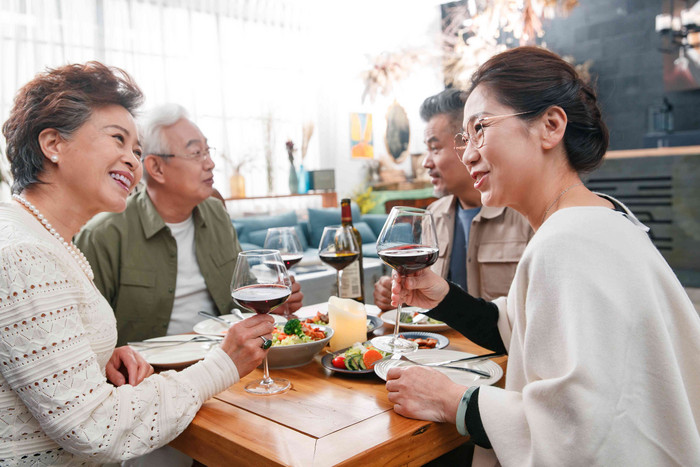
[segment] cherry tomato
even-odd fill
[[[340,368],[345,369],[345,358],[343,355],[339,355],[332,359],[332,365],[337,368]]]

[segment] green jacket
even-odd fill
[[[94,283],[112,307],[116,316],[118,332],[118,346],[127,342],[165,335],[167,330],[173,305],[177,271],[177,244],[149,197],[145,189],[128,199],[126,211],[119,213],[102,213],[90,220],[75,238],[75,242],[87,258],[95,274]],[[210,198],[197,206],[194,210],[196,256],[207,286],[220,314],[228,314],[233,307],[230,286],[238,254],[241,250],[235,230],[226,211],[219,200]]]

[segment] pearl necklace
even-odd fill
[[[62,236],[57,232],[45,217],[34,205],[24,198],[16,194],[15,193],[12,197],[26,207],[57,240],[66,248],[77,263],[90,280],[94,280],[94,274],[89,263],[84,255],[72,241],[70,243],[66,242]]]
[[[544,223],[548,213],[555,204],[561,199],[563,195],[573,188],[584,184],[582,182],[571,185],[560,193],[557,197],[549,206],[544,213],[543,217],[542,218],[541,224]]]

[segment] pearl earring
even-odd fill
[[[50,158],[53,163],[57,163],[59,159],[57,155],[52,155]]]

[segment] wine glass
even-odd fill
[[[435,226],[431,212],[423,209],[409,207],[397,206],[392,209],[377,240],[377,250],[379,258],[389,266],[398,272],[401,282],[405,276],[430,266],[437,260],[439,251]],[[400,302],[397,308],[393,335],[376,337],[372,340],[372,344],[379,349],[392,353],[400,353],[411,352],[417,349],[417,344],[411,341],[399,337],[399,328],[402,306]]]
[[[245,251],[239,253],[231,285],[232,298],[237,304],[246,309],[259,314],[266,314],[284,303],[291,294],[291,282],[286,268],[278,250],[262,249]],[[291,383],[287,380],[279,378],[271,379],[269,375],[267,355],[264,360],[264,372],[262,380],[252,382],[245,386],[245,390],[252,393],[266,395],[279,393],[289,388]]]
[[[264,243],[264,249],[274,249],[279,250],[282,259],[288,271],[303,258],[303,249],[295,227],[287,227],[274,227],[268,229]],[[284,310],[282,314],[287,318],[293,317],[287,304],[282,306]]]
[[[358,245],[351,226],[329,226],[325,227],[319,245],[319,256],[321,261],[336,269],[336,280],[338,296],[340,297],[340,276],[341,270],[348,266],[359,257],[359,245]]]
[[[282,260],[288,270],[302,259],[303,255],[303,251],[302,246],[296,231],[296,227],[275,227],[268,229],[264,243],[264,249],[274,249],[279,250]]]

